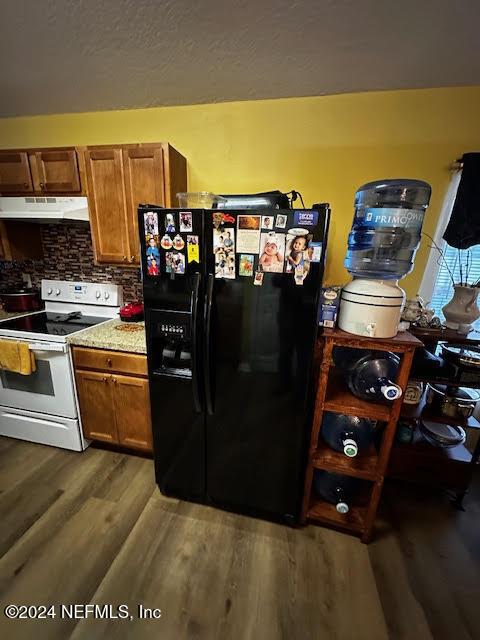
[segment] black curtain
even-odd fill
[[[459,249],[467,249],[474,245],[480,244],[480,153],[467,153],[462,156],[463,167],[461,178],[451,216],[443,237],[450,246]]]

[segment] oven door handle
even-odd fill
[[[30,351],[53,352],[67,353],[67,347],[65,344],[57,343],[30,343],[28,345]]]

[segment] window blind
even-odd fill
[[[444,262],[439,258],[440,267],[434,284],[432,297],[430,305],[441,319],[444,320],[442,309],[451,299],[453,295],[453,288],[450,276]],[[444,253],[445,261],[454,275],[456,282],[460,281],[459,260],[459,254],[458,250],[445,244]],[[469,273],[469,282],[471,283],[480,279],[480,245],[476,245],[470,248],[472,263]],[[461,250],[462,264],[465,265],[467,252]],[[480,329],[480,319],[474,324],[475,328]],[[466,278],[464,273],[463,278]]]

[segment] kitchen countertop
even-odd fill
[[[118,351],[146,354],[146,344],[144,322],[126,323],[116,318],[106,322],[96,325],[77,333],[67,336],[67,342],[74,346],[79,346]],[[121,330],[115,328],[121,326]]]

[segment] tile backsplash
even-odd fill
[[[142,287],[139,268],[127,268],[110,265],[95,265],[89,224],[72,222],[59,224],[43,224],[41,231],[44,256],[43,260],[30,260],[23,262],[0,262],[0,289],[4,290],[8,288],[22,286],[22,273],[30,274],[33,287],[39,287],[42,279],[74,280],[79,281],[106,283],[114,283],[123,287],[124,301],[130,301],[142,298]]]

